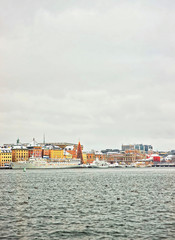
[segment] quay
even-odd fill
[[[4,170],[8,169],[12,169],[12,167],[10,166],[4,166],[2,167],[1,165],[0,170],[2,170],[6,169]]]
[[[152,167],[175,167],[175,163],[155,163],[157,164],[153,164]]]

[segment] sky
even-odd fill
[[[34,136],[37,142],[42,142],[44,133],[47,142],[65,142],[76,143],[80,140],[84,147],[89,150],[94,149],[99,150],[109,148],[116,148],[121,149],[121,145],[138,143],[147,144],[152,144],[155,150],[168,150],[175,149],[175,25],[175,0],[169,0],[65,0],[0,0],[0,144],[16,142],[17,138],[22,142],[31,142]]]

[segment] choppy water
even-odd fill
[[[174,239],[175,235],[175,168],[165,169],[150,169],[94,169],[50,170],[29,170],[25,172],[18,170],[0,170],[0,239]]]

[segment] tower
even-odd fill
[[[17,145],[19,145],[20,141],[18,137],[17,141]]]
[[[78,142],[77,151],[77,158],[81,159],[81,164],[85,163],[83,162],[83,158],[81,146],[80,141]]]

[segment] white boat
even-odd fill
[[[41,158],[37,158],[31,157],[28,161],[24,161],[12,162],[11,165],[12,169],[50,169],[67,168],[77,168],[81,167],[80,164],[80,159],[67,159],[51,160],[49,161],[45,159]]]
[[[115,167],[120,168],[125,168],[127,166],[123,164],[119,164],[119,165]]]
[[[94,162],[88,165],[89,168],[108,168],[109,167],[109,163],[103,160],[96,159]]]
[[[116,162],[112,164],[109,164],[109,168],[114,168],[119,167],[119,164]]]

